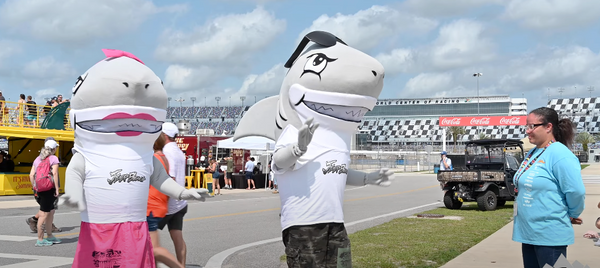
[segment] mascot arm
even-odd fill
[[[83,156],[79,153],[75,153],[72,157],[66,170],[65,175],[65,194],[61,196],[62,204],[66,204],[67,206],[76,207],[81,211],[85,210],[86,207],[84,199],[83,189],[83,185],[85,177],[85,160]]]
[[[180,185],[168,175],[161,162],[153,156],[154,173],[152,174],[150,183],[157,189],[162,193],[176,199],[181,200],[188,200],[193,199],[203,201],[205,201],[205,197],[208,193],[208,190],[203,188],[199,189],[187,189]]]
[[[383,168],[381,170],[369,173],[364,172],[351,169],[348,170],[348,172],[346,184],[356,186],[363,186],[369,184],[388,187],[391,183],[392,177],[394,173],[387,169]]]

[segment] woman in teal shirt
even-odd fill
[[[584,209],[585,189],[582,181],[580,164],[577,158],[568,148],[572,143],[574,135],[573,124],[569,119],[565,118],[559,120],[557,112],[549,108],[543,107],[533,110],[527,117],[526,132],[530,142],[537,146],[528,152],[513,180],[518,192],[514,214],[513,241],[522,243],[523,264],[525,268],[542,268],[546,264],[553,266],[562,253],[566,258],[566,247],[574,243],[574,230],[572,224],[581,224],[580,215]]]

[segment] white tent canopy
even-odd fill
[[[217,141],[217,148],[243,149],[250,150],[274,150],[275,145],[275,141],[264,137],[251,136],[247,137],[241,138],[234,142],[233,137],[228,139],[222,140]]]

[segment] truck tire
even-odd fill
[[[460,209],[463,203],[458,200],[454,199],[454,191],[447,191],[444,196],[444,203],[447,209]]]
[[[484,193],[478,196],[477,199],[478,208],[482,211],[491,211],[495,210],[498,204],[498,200],[497,196],[493,191],[489,190]]]
[[[506,200],[497,200],[497,207],[501,207],[505,205],[506,204]]]

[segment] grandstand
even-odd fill
[[[430,144],[439,146],[444,138],[442,129],[439,125],[439,117],[456,116],[520,116],[527,115],[527,100],[523,98],[511,98],[507,96],[488,96],[484,97],[450,97],[406,99],[384,99],[378,100],[374,109],[366,114],[359,129],[363,136],[358,138],[366,143],[386,146],[393,145]],[[175,121],[182,118],[188,119],[191,123],[190,134],[194,134],[197,128],[204,128],[213,129],[217,135],[223,134],[232,135],[239,121],[249,106],[230,106],[226,107],[208,106],[206,107],[169,107],[167,117]],[[553,99],[549,101],[547,107],[557,110],[559,114],[570,118],[575,122],[578,132],[587,131],[593,134],[600,134],[600,98],[573,98],[571,99]],[[521,139],[526,137],[524,126],[492,126],[482,127],[466,126],[464,135],[459,136],[458,140],[462,142],[474,139],[478,139],[479,133],[484,133],[488,138]],[[447,131],[446,141],[452,141]]]
[[[418,143],[424,143],[439,144],[444,140],[442,127],[439,127],[439,117],[450,116],[522,116],[527,114],[527,101],[523,98],[511,98],[507,96],[489,96],[487,97],[452,97],[408,99],[386,99],[378,100],[376,107],[365,115],[359,132],[369,134],[371,142],[384,144],[395,143],[409,144]],[[520,139],[526,136],[523,126],[494,126],[482,127],[466,126],[465,134],[458,137],[458,141],[466,141],[479,138],[479,133],[483,133],[490,138],[501,138]],[[450,140],[447,136],[445,140]]]

